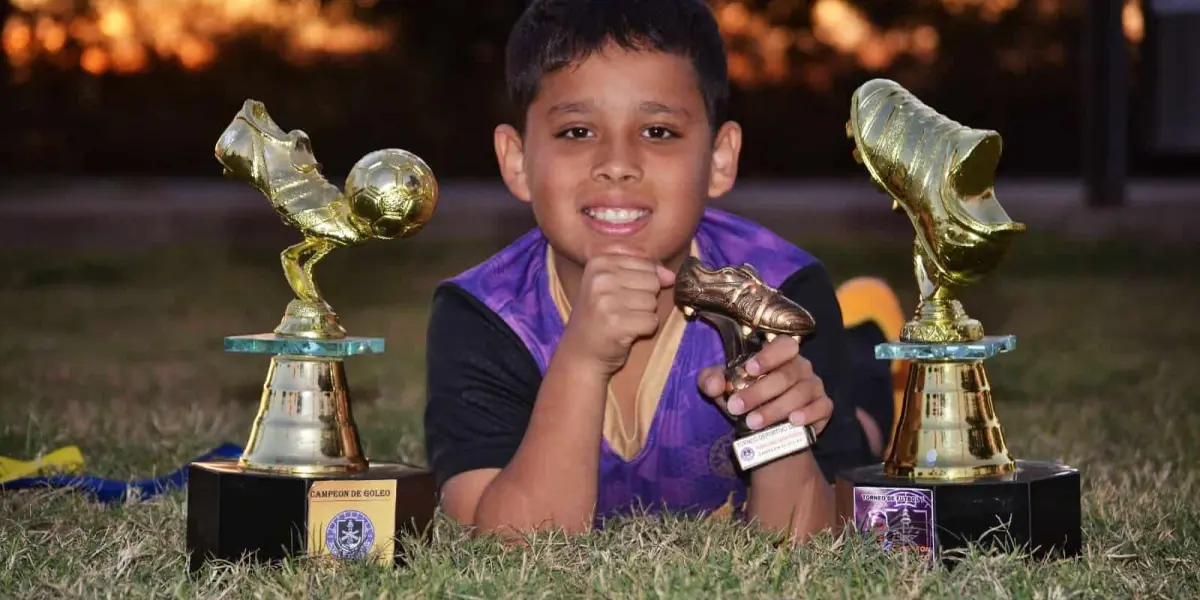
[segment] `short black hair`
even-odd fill
[[[729,91],[728,70],[724,42],[711,9],[703,0],[532,0],[513,28],[506,49],[506,77],[508,93],[523,128],[526,110],[537,96],[543,76],[585,59],[611,42],[627,50],[664,52],[688,58],[695,69],[710,121],[714,129],[726,119]]]

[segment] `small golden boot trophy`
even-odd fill
[[[1077,470],[1053,462],[1014,460],[1006,445],[982,361],[1015,348],[1015,335],[986,336],[981,324],[967,315],[954,292],[979,280],[995,268],[1024,226],[1008,217],[994,194],[995,171],[1002,151],[999,133],[966,127],[934,111],[894,81],[875,79],[854,91],[846,134],[855,142],[853,157],[866,168],[874,184],[892,198],[892,209],[909,217],[916,232],[912,262],[921,297],[914,318],[904,326],[898,343],[884,343],[876,348],[877,359],[910,361],[909,376],[899,420],[883,463],[839,473],[836,486],[839,514],[859,531],[879,537],[889,549],[917,551],[932,560],[948,558],[945,552],[975,543],[1029,551],[1034,556],[1077,556],[1081,550],[1080,476]]]
[[[301,131],[285,132],[272,121],[262,103],[248,99],[216,143],[215,153],[227,177],[250,184],[265,195],[284,223],[301,231],[304,240],[281,253],[283,272],[295,295],[274,333],[226,337],[225,348],[229,352],[272,355],[257,414],[243,455],[238,460],[194,463],[189,466],[187,521],[188,568],[194,572],[210,559],[274,562],[293,555],[332,556],[341,559],[369,559],[392,565],[403,558],[395,538],[406,532],[420,532],[430,522],[437,503],[432,473],[408,464],[371,462],[365,457],[351,409],[350,393],[343,362],[346,357],[384,352],[384,339],[348,336],[313,280],[313,266],[333,249],[414,235],[431,217],[437,201],[437,181],[422,159],[404,150],[388,149],[368,153],[351,168],[343,193],[323,178],[307,135]]]
[[[816,329],[814,319],[805,309],[762,281],[751,265],[728,266],[712,270],[705,268],[696,257],[688,257],[682,265],[675,282],[675,302],[688,318],[700,316],[716,328],[724,346],[726,362],[726,396],[749,386],[758,379],[745,371],[744,364],[768,342],[778,335],[790,335],[799,342]],[[785,421],[756,432],[747,428],[744,415],[733,419],[735,423],[734,457],[742,471],[748,471],[764,464],[807,449],[815,443],[816,435],[811,426],[797,426]]]

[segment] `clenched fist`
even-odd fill
[[[632,345],[637,339],[654,336],[659,326],[658,309],[658,295],[663,288],[673,285],[675,275],[660,264],[638,257],[621,254],[601,254],[590,259],[585,266],[577,299],[573,303],[570,319],[563,336],[563,349],[579,353],[582,360],[593,361],[608,377],[615,373],[624,365]]]

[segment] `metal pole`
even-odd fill
[[[1122,206],[1125,202],[1128,171],[1128,51],[1122,25],[1123,0],[1085,0],[1085,18],[1083,40],[1083,115],[1083,176],[1086,205],[1096,208]]]

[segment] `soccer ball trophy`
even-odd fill
[[[273,333],[226,337],[225,348],[228,352],[272,355],[260,403],[244,453],[236,460],[199,462],[189,465],[187,547],[192,572],[211,559],[272,562],[297,554],[394,562],[402,559],[394,540],[400,533],[424,530],[437,506],[432,474],[409,464],[372,462],[365,457],[351,409],[350,393],[343,360],[351,356],[382,353],[385,345],[382,338],[349,336],[313,280],[313,267],[334,249],[414,235],[432,216],[437,200],[437,183],[429,167],[417,156],[399,149],[376,150],[363,157],[351,168],[343,193],[323,177],[306,133],[279,129],[260,102],[248,99],[216,144],[216,156],[228,177],[248,183],[265,195],[284,223],[301,231],[305,239],[280,254],[285,276],[295,295]]]

